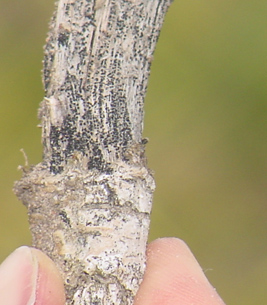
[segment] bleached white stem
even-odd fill
[[[164,16],[171,0],[59,0],[52,21],[45,49],[44,72],[44,83],[46,96],[41,104],[39,115],[42,121],[44,160],[29,171],[23,177],[15,186],[15,192],[28,208],[29,220],[33,237],[33,244],[47,253],[57,263],[65,282],[67,297],[67,304],[92,304],[96,305],[119,304],[132,304],[134,296],[142,279],[145,266],[145,253],[154,185],[153,177],[147,167],[144,153],[146,140],[142,139],[143,119],[143,105],[152,57]]]

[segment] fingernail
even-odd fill
[[[10,254],[0,266],[0,304],[7,305],[30,305],[34,304],[36,296],[35,294],[36,290],[37,281],[38,273],[38,263],[35,257],[33,256],[30,247],[22,246],[14,251],[12,254]]]

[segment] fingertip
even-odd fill
[[[39,268],[38,272],[38,276],[36,288],[36,297],[34,305],[65,305],[65,294],[63,281],[61,276],[57,268],[54,263],[49,257],[39,250],[34,248],[31,248],[32,255],[37,258]]]
[[[184,241],[178,238],[171,237],[167,237],[165,238],[159,238],[155,240],[148,244],[147,251],[147,257],[150,261],[150,263],[159,263],[158,258],[162,259],[163,256],[165,260],[169,258],[167,257],[173,258],[173,256],[179,255],[183,255],[188,256],[192,255],[190,250],[187,245]]]
[[[202,270],[192,253],[184,241],[176,238],[165,238],[158,239],[149,244],[147,250],[147,266],[144,278],[136,297],[134,305],[171,305],[175,304],[188,305],[192,304],[205,305],[222,305],[224,304],[214,289],[209,283]]]
[[[45,254],[38,250],[30,247],[22,246],[9,255],[6,259],[0,266],[0,304],[11,305],[19,305],[23,304],[30,305],[65,305],[65,299],[64,286],[59,273],[54,263]]]
[[[0,304],[11,305],[30,304],[35,297],[35,293],[34,284],[37,278],[37,262],[33,258],[29,247],[20,247],[8,256],[0,266]]]

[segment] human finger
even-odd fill
[[[65,301],[64,286],[60,275],[52,260],[39,250],[24,246],[17,249],[5,259],[5,260],[0,266],[0,304],[11,305],[19,305],[23,304],[28,305],[34,304],[35,305],[64,305]]]
[[[137,294],[134,305],[220,305],[225,305],[213,287],[212,287],[192,253],[186,244],[182,241],[176,238],[162,238],[154,241],[148,245],[147,254],[147,266],[143,281]]]

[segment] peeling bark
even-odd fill
[[[154,185],[154,179],[146,165],[145,152],[146,139],[142,139],[143,119],[143,107],[150,67],[155,47],[164,17],[171,0],[59,0],[51,22],[45,50],[43,77],[46,96],[40,106],[39,112],[42,128],[43,162],[26,171],[21,180],[15,183],[15,192],[28,209],[29,221],[33,239],[33,245],[46,253],[55,261],[65,281],[67,304],[96,304],[100,305],[115,304],[131,304],[142,279],[145,266],[145,253]]]

